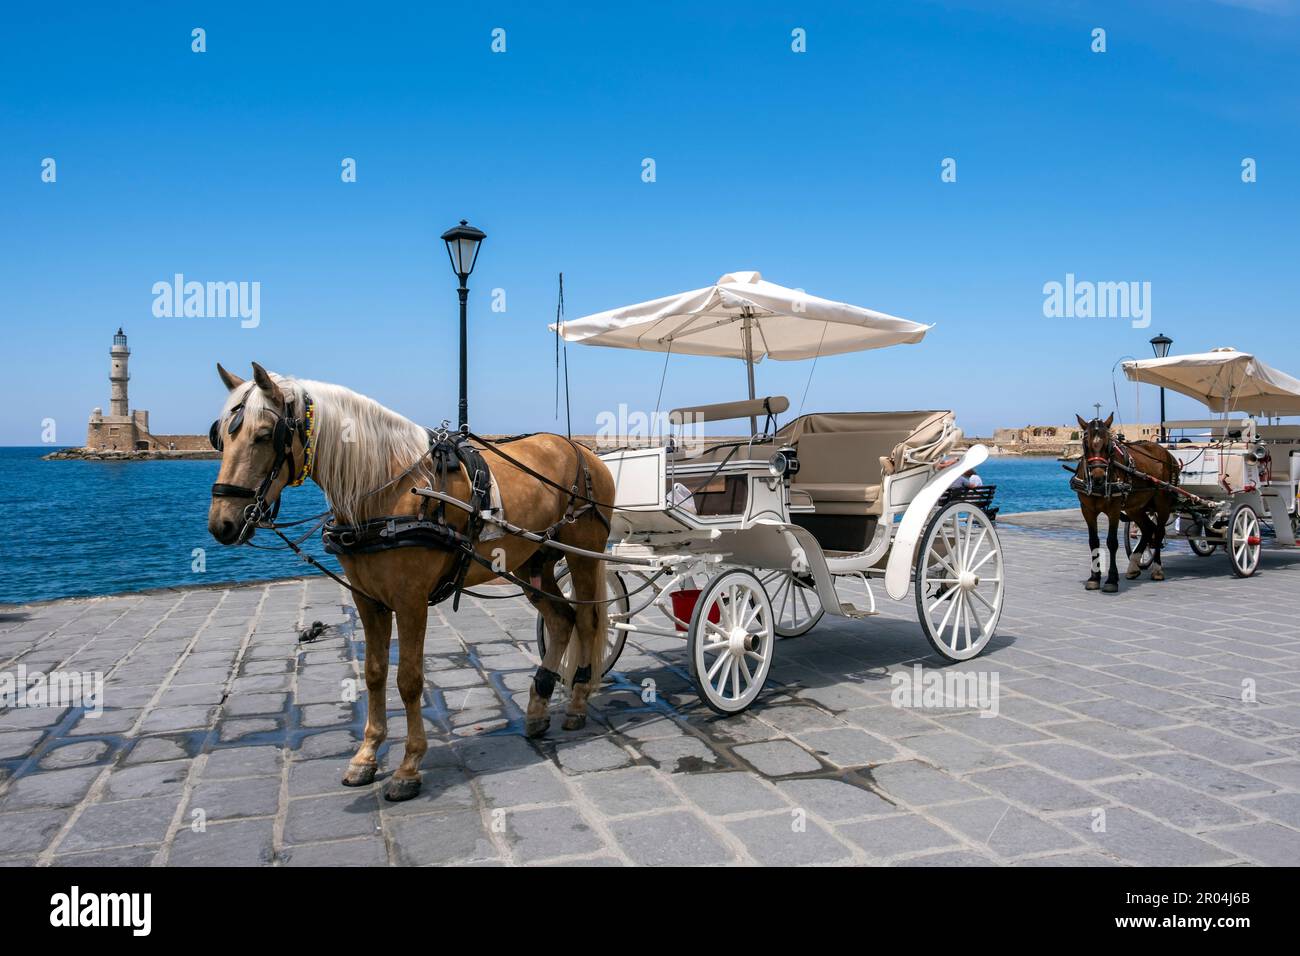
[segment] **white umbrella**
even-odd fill
[[[753,364],[764,359],[795,360],[920,342],[930,326],[867,309],[814,296],[764,280],[757,271],[726,273],[712,286],[602,312],[559,324],[558,332],[567,341],[588,345],[746,359],[750,399],[754,398]]]
[[[1125,361],[1123,367],[1128,380],[1157,385],[1197,399],[1213,411],[1223,413],[1236,411],[1272,415],[1300,415],[1300,380],[1265,364],[1250,354],[1226,346],[1208,352],[1162,358]]]

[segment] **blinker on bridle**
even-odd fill
[[[221,497],[253,499],[244,511],[245,527],[273,519],[279,514],[280,498],[268,505],[265,497],[286,463],[291,479],[286,487],[301,485],[309,476],[313,460],[312,435],[314,420],[314,404],[309,395],[304,395],[304,412],[302,418],[294,417],[294,399],[287,400],[285,415],[277,415],[272,434],[273,465],[257,489],[221,482],[212,484],[211,493],[214,498]],[[233,408],[226,429],[226,435],[238,434],[244,422],[245,405],[241,402]],[[221,418],[212,423],[209,432],[209,440],[215,450],[224,451],[224,437],[221,430]],[[303,446],[303,463],[300,472],[295,466],[292,443],[295,433],[301,439]]]
[[[244,403],[241,402],[233,408],[226,430],[227,434],[233,435],[237,433],[242,426],[244,418]],[[220,430],[221,421],[219,417],[212,423],[209,433],[210,443],[214,449],[220,451],[224,451],[224,439]]]

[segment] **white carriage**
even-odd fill
[[[612,668],[628,634],[686,637],[691,676],[702,699],[719,714],[739,713],[755,701],[768,677],[777,638],[802,635],[826,615],[861,619],[876,613],[873,581],[894,601],[913,597],[923,629],[935,651],[950,660],[966,660],[980,653],[995,633],[1002,606],[1005,580],[1001,547],[986,495],[967,494],[953,486],[988,457],[982,444],[954,453],[962,435],[949,411],[827,413],[803,415],[777,429],[776,418],[790,406],[784,397],[753,398],[753,363],[763,357],[791,359],[919,341],[929,327],[775,286],[751,272],[724,276],[714,287],[565,323],[559,329],[566,339],[591,344],[747,358],[750,400],[674,409],[666,442],[603,450],[617,487],[606,571],[612,598],[605,669]],[[748,438],[708,442],[690,435],[690,426],[729,420],[749,420]],[[840,587],[851,581],[863,587],[861,606],[845,600]]]
[[[1229,558],[1234,575],[1248,578],[1257,571],[1266,542],[1282,549],[1295,549],[1300,531],[1300,514],[1297,510],[1297,495],[1300,491],[1300,425],[1280,423],[1277,419],[1300,414],[1300,381],[1266,365],[1252,355],[1227,347],[1203,353],[1123,363],[1129,380],[1158,385],[1193,397],[1224,417],[1215,419],[1163,421],[1167,447],[1182,466],[1174,513],[1166,529],[1167,537],[1186,539],[1195,554],[1205,557],[1222,548]],[[1125,550],[1131,550],[1132,528],[1125,527]]]

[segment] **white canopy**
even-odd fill
[[[594,314],[560,324],[559,333],[568,341],[590,345],[746,359],[753,363],[769,357],[775,360],[795,360],[920,342],[930,326],[860,307],[824,299],[766,281],[758,272],[735,272],[724,275],[712,286]]]
[[[1208,352],[1163,358],[1125,361],[1123,367],[1128,380],[1161,386],[1196,399],[1215,412],[1235,412],[1277,415],[1300,415],[1300,381],[1261,362],[1251,354],[1227,347]]]

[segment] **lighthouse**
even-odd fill
[[[120,326],[114,336],[110,352],[110,416],[126,418],[130,416],[128,393],[129,372],[128,367],[130,350],[123,330]]]
[[[107,416],[100,407],[93,410],[88,425],[86,449],[95,452],[130,452],[155,450],[160,442],[150,434],[148,411],[131,409],[128,394],[130,349],[124,330],[120,326],[112,340],[110,351],[110,402]]]

